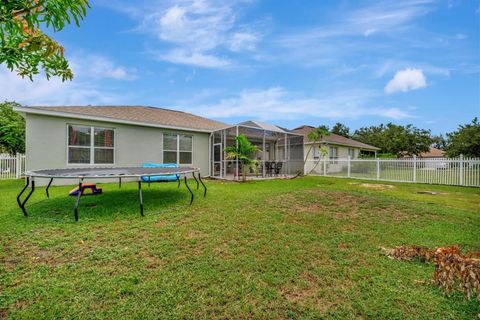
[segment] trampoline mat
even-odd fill
[[[58,169],[53,169],[29,171],[25,172],[25,176],[35,177],[58,178],[107,178],[130,177],[165,175],[184,174],[195,172],[199,172],[198,168],[189,167],[173,168],[155,168],[133,167],[115,168],[80,168]]]

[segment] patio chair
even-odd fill
[[[269,161],[265,161],[265,172],[266,176],[270,176],[271,175],[272,167],[272,163]]]
[[[275,165],[274,169],[274,173],[275,175],[279,175],[283,165],[283,162],[276,162]]]

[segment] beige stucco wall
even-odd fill
[[[209,175],[209,133],[200,133],[185,131],[120,124],[49,116],[30,114],[26,114],[26,162],[27,170],[33,170],[57,168],[70,168],[92,166],[101,166],[99,165],[79,165],[67,164],[67,125],[72,124],[107,127],[115,129],[115,167],[132,166],[140,166],[146,162],[163,163],[162,132],[185,134],[193,135],[193,166],[200,168],[203,176]],[[38,178],[36,184],[44,184]],[[109,168],[113,165],[105,165]],[[56,180],[57,184],[61,181]]]
[[[357,158],[359,158],[358,157],[360,153],[360,148],[350,147],[340,145],[328,144],[327,146],[326,144],[327,156],[328,159],[330,151],[330,146],[339,148],[338,149],[338,158],[347,159],[348,157],[348,149],[351,148],[355,150],[355,156],[351,159]],[[311,145],[309,144],[305,144],[304,147],[304,154],[307,155],[308,149],[309,151]],[[308,160],[317,160],[313,158],[313,148],[308,156]],[[315,145],[318,147],[318,144]]]

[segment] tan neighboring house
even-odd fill
[[[182,166],[192,166],[200,168],[202,175],[209,175],[210,165],[210,138],[213,131],[226,127],[226,124],[184,112],[159,108],[139,106],[60,106],[56,107],[17,107],[13,108],[26,119],[26,156],[27,170],[35,170],[56,168],[93,167],[109,167],[140,166],[145,162],[164,163],[176,163]]]
[[[431,147],[430,147],[429,151],[420,153],[419,156],[421,158],[444,158],[445,156],[445,151],[442,150],[437,148]]]
[[[429,151],[420,153],[417,157],[417,158],[432,159],[444,158],[445,156],[445,151],[442,150],[437,148],[431,147],[430,146]],[[412,158],[412,156],[407,154],[406,152],[402,152],[404,153],[399,157],[404,158]]]
[[[321,158],[320,148],[324,146],[328,154],[326,157],[332,161],[339,159],[346,159],[350,156],[351,159],[358,159],[361,153],[374,154],[375,156],[379,148],[348,138],[335,134],[331,134],[322,138],[320,144],[308,141],[307,135],[316,129],[312,126],[304,125],[293,130],[293,132],[305,135],[304,136],[304,154],[306,156],[312,144],[314,144],[311,150],[307,160],[317,160]]]

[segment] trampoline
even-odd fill
[[[140,213],[143,216],[142,177],[146,177],[149,185],[148,177],[171,175],[184,176],[184,183],[191,195],[190,200],[190,206],[193,202],[194,198],[194,194],[188,183],[187,175],[191,174],[196,183],[196,189],[199,189],[200,184],[204,187],[203,196],[206,197],[207,189],[201,177],[199,168],[188,167],[174,168],[163,168],[153,167],[149,168],[143,167],[125,167],[121,168],[84,168],[56,169],[29,171],[25,172],[25,185],[17,197],[17,202],[25,217],[28,215],[25,205],[35,190],[35,179],[50,179],[45,189],[47,198],[49,198],[49,189],[54,179],[78,179],[78,190],[82,190],[82,185],[85,179],[118,179],[120,189],[121,188],[122,178],[136,178],[137,180],[139,193]],[[78,209],[82,192],[79,192],[74,206],[74,213],[75,221],[78,221]],[[30,185],[30,191],[22,201],[22,196]],[[178,188],[181,184],[180,177],[178,180]]]

